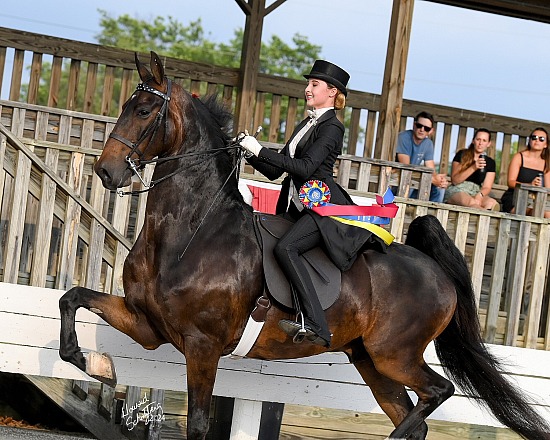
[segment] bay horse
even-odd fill
[[[77,286],[61,296],[60,357],[107,384],[114,385],[116,375],[110,357],[94,352],[82,354],[75,329],[75,313],[80,306],[90,310],[149,350],[171,342],[186,357],[188,389],[187,439],[204,440],[208,430],[209,411],[219,358],[232,352],[241,337],[248,318],[264,288],[261,250],[254,231],[253,211],[240,194],[235,166],[241,154],[230,138],[232,118],[215,97],[202,100],[166,77],[159,57],[151,51],[150,67],[140,62],[136,53],[136,65],[142,82],[125,105],[94,169],[107,189],[116,190],[128,185],[135,170],[146,161],[156,160],[143,227],[123,266],[124,298]],[[284,359],[305,357],[328,351],[345,352],[395,426],[390,438],[425,439],[428,429],[425,418],[454,393],[454,383],[429,368],[422,355],[432,339],[447,375],[461,388],[487,406],[500,422],[530,440],[550,439],[550,427],[531,407],[521,391],[507,381],[500,371],[499,362],[488,351],[481,338],[470,274],[464,258],[434,216],[423,216],[412,221],[405,244],[392,244],[385,253],[367,249],[342,276],[340,296],[325,313],[333,335],[331,349],[308,343],[296,344],[277,325],[279,321],[292,315],[274,306],[269,309],[264,327],[247,357],[261,359]],[[404,387],[409,387],[419,398],[415,405]]]

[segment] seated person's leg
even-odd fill
[[[431,187],[430,198],[429,200],[433,202],[439,202],[439,203],[443,202],[444,197],[445,193],[445,189],[444,188],[440,188],[433,185]]]
[[[480,203],[476,201],[476,199],[465,192],[456,192],[445,202],[451,204],[460,206],[473,207],[480,207]]]
[[[278,242],[274,250],[275,256],[283,271],[296,290],[300,299],[300,305],[305,316],[306,325],[329,344],[331,337],[325,315],[306,267],[300,255],[318,245],[323,241],[315,221],[307,214],[300,218]]]
[[[481,203],[481,207],[485,209],[497,211],[500,211],[500,206],[496,200],[491,197],[487,196],[483,198]]]

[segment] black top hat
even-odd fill
[[[349,80],[350,76],[346,71],[334,64],[323,60],[316,60],[309,74],[304,76],[306,79],[315,78],[325,81],[333,85],[341,91],[347,97],[347,91],[346,87]]]

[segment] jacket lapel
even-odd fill
[[[295,156],[300,157],[303,151],[307,144],[309,139],[315,130],[317,125],[321,124],[335,116],[335,111],[331,109],[322,114],[317,120],[316,125],[304,135],[297,145],[296,150]],[[309,119],[304,120],[307,122]]]

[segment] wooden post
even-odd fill
[[[260,419],[262,408],[262,402],[242,399],[235,399],[234,413],[231,427],[230,440],[252,440],[258,438],[260,423]]]
[[[383,85],[380,104],[378,125],[374,157],[391,161],[397,140],[401,115],[404,84],[412,21],[414,0],[394,0],[393,4]]]
[[[252,124],[253,120],[255,99],[257,90],[257,78],[259,70],[260,55],[262,31],[264,18],[271,12],[287,0],[276,0],[266,9],[266,0],[249,0],[246,2],[243,0],[235,0],[246,16],[241,57],[239,84],[238,83],[239,91],[236,105],[234,126],[238,132],[246,129],[252,132]]]

